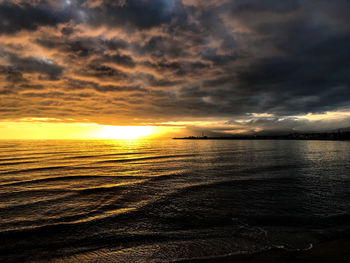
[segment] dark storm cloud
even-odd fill
[[[301,0],[287,0],[283,1],[271,0],[260,1],[256,0],[235,0],[237,1],[232,1],[231,6],[233,12],[270,12],[284,14],[282,13],[287,13],[296,9],[299,8],[303,1]]]
[[[102,85],[98,83],[91,81],[87,81],[72,79],[67,79],[66,82],[66,86],[70,88],[68,90],[72,91],[73,90],[79,90],[90,89],[100,92],[104,93],[107,92],[116,92],[114,93],[123,92],[147,92],[147,89],[142,88],[141,86],[135,85]]]
[[[140,29],[145,29],[161,25],[161,24],[170,23],[173,19],[178,20],[186,19],[186,13],[181,2],[177,0],[142,0],[114,1],[105,0],[103,1],[85,1],[88,8],[84,9],[87,14],[87,19],[90,24],[97,26],[102,25],[106,25],[110,27],[114,27],[131,26]]]
[[[82,73],[81,71],[80,74],[105,80],[119,81],[127,79],[128,75],[124,72],[115,68],[97,63],[91,63],[86,67],[82,69]]]
[[[18,31],[23,30],[28,30],[32,31],[37,29],[40,26],[54,26],[60,23],[69,21],[72,16],[72,12],[68,9],[54,10],[50,5],[44,4],[33,5],[28,2],[5,1],[0,3],[0,16],[1,20],[0,25],[0,34],[12,34]]]
[[[160,73],[161,74],[168,73],[173,75],[176,77],[181,77],[193,75],[193,74],[204,73],[204,70],[210,68],[210,65],[206,63],[200,62],[201,61],[193,62],[183,61],[179,60],[175,62],[167,62],[163,60],[162,61],[156,62],[152,62],[148,61],[144,63],[143,64],[143,65],[152,69]],[[179,81],[175,81],[169,80],[169,83],[173,82],[175,83],[179,83]]]
[[[152,76],[149,80],[150,85],[154,87],[170,87],[182,84],[184,82],[180,80],[158,79],[157,79]]]
[[[59,37],[55,36],[50,38],[46,36],[43,37],[38,39],[37,38],[36,42],[43,47],[53,50],[57,50],[61,52],[66,53],[70,56],[79,57],[87,57],[93,55],[103,55],[107,51],[117,51],[122,50],[127,48],[127,42],[123,40],[114,38],[112,39],[104,40],[99,38],[87,37],[81,37],[71,38]],[[118,61],[123,61],[128,64],[132,64],[133,63],[132,59],[126,56],[118,55],[112,55],[108,58],[111,60]]]
[[[207,60],[212,62],[216,65],[224,64],[229,62],[233,62],[236,58],[236,56],[234,55],[218,55],[217,53],[217,49],[208,49],[203,52],[202,57],[203,60]]]
[[[122,86],[108,85],[104,85],[102,86],[98,86],[95,88],[97,91],[106,92],[115,92],[132,91],[139,91],[143,92],[148,91],[138,86]]]
[[[110,62],[112,62],[118,65],[131,68],[135,67],[135,63],[132,57],[127,55],[116,54],[114,55],[107,55],[103,57],[104,60]]]
[[[23,76],[23,75],[19,70],[14,67],[9,66],[11,67],[1,66],[0,64],[0,75],[4,76],[7,82],[8,81],[10,83],[18,83],[26,81],[26,80]]]
[[[318,43],[306,49],[301,43],[294,43],[294,45],[299,44],[301,48],[286,55],[278,57],[277,56],[259,59],[255,61],[247,67],[238,72],[237,77],[238,82],[252,92],[256,94],[260,92],[269,94],[274,105],[279,104],[281,113],[304,113],[330,109],[350,100],[349,86],[350,62],[350,56],[345,47],[350,44],[349,37],[337,37],[330,37],[325,40],[319,39]],[[311,96],[319,96],[318,102],[304,99]],[[273,110],[274,106],[270,104],[270,110]],[[332,99],[336,95],[336,100]],[[294,103],[294,101],[299,101],[299,103]]]
[[[24,81],[23,73],[36,73],[47,76],[51,80],[57,80],[61,75],[64,69],[64,68],[52,61],[47,59],[41,58],[43,59],[32,57],[21,57],[14,53],[8,52],[4,52],[0,50],[0,55],[8,61],[12,66],[0,66],[0,68],[4,68],[0,71],[7,71],[7,80],[14,82]]]
[[[46,87],[50,89],[45,99],[56,92],[67,93],[82,90],[90,90],[95,97],[81,97],[81,103],[76,106],[84,117],[91,114],[91,109],[101,109],[108,115],[105,119],[135,116],[156,122],[171,120],[216,118],[230,120],[241,119],[248,120],[243,124],[253,131],[255,127],[288,129],[311,127],[311,122],[302,122],[294,116],[346,109],[350,104],[350,19],[348,13],[350,2],[346,0],[328,1],[304,0],[237,0],[233,1],[219,0],[206,1],[192,0],[117,0],[79,0],[63,1],[39,0],[27,1],[18,0],[14,1],[0,1],[0,62],[1,96],[12,102],[12,94],[19,96],[25,91],[35,99],[34,91]],[[252,118],[252,114],[271,114],[274,119]],[[114,104],[116,100],[124,102],[125,108]],[[16,36],[24,42],[12,43]],[[53,86],[47,86],[48,81],[58,83]]]
[[[28,57],[30,58],[16,58],[11,61],[16,64],[18,69],[21,71],[29,73],[38,73],[43,74],[49,77],[50,80],[58,80],[58,79],[61,74],[64,68],[50,61],[41,60],[34,58]]]
[[[138,49],[140,54],[142,55],[151,56],[154,58],[174,58],[187,56],[189,55],[188,51],[184,48],[184,43],[178,40],[172,39],[171,37],[153,36],[146,44]]]

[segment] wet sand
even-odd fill
[[[277,262],[300,263],[318,263],[322,262],[326,263],[343,263],[350,262],[350,239],[340,239],[322,243],[315,245],[312,249],[304,251],[288,251],[281,249],[274,249],[267,251],[252,254],[238,255],[227,256],[215,258],[206,259],[202,259],[184,260],[179,262],[186,263],[234,263],[270,263]]]

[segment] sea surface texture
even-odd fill
[[[190,258],[197,258],[240,253],[248,253],[278,247],[291,250],[309,249],[311,245],[325,239],[342,237],[350,232],[350,142],[328,141],[188,140],[102,140],[98,141],[0,141],[0,262],[167,262]]]

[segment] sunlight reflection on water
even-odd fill
[[[341,232],[348,227],[350,192],[350,182],[348,174],[350,167],[350,143],[337,141],[251,141],[139,140],[98,140],[94,141],[0,141],[0,238],[0,250],[17,260],[34,255],[39,259],[48,255],[58,258],[70,253],[68,249],[73,249],[76,256],[93,256],[85,253],[86,248],[100,257],[111,257],[121,262],[129,258],[136,259],[140,255],[161,260],[164,255],[174,258],[204,256],[231,253],[242,250],[256,250],[276,244],[287,244],[292,247],[306,247],[316,239],[314,232],[327,234],[327,229],[339,228]],[[11,252],[21,247],[25,247],[21,255]],[[37,253],[40,246],[43,254]]]

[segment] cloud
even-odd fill
[[[2,4],[0,1],[0,15],[1,19],[0,28],[0,34],[13,34],[21,30],[25,30],[32,31],[36,30],[39,26],[54,26],[60,23],[67,22],[72,18],[72,12],[68,8],[57,10],[52,9],[50,5],[42,4],[34,5],[29,2],[21,1],[17,2],[5,1]]]
[[[64,68],[57,64],[53,61],[45,58],[25,57],[21,57],[14,53],[8,52],[2,52],[0,49],[0,54],[10,65],[7,66],[1,65],[0,66],[2,68],[1,72],[7,72],[7,76],[6,79],[10,82],[19,82],[24,81],[23,74],[26,73],[37,73],[43,75],[47,77],[51,80],[57,80],[61,75],[64,69]]]
[[[317,1],[239,0],[235,1],[215,0],[208,1],[188,0],[122,0],[118,1],[102,0],[84,0],[58,1],[42,0],[18,1],[0,1],[0,96],[5,106],[0,105],[0,117],[44,117],[57,118],[59,114],[106,124],[116,124],[120,122],[134,124],[149,122],[154,124],[169,121],[218,119],[227,121],[246,120],[229,129],[253,131],[257,128],[277,130],[304,129],[329,126],[346,125],[347,121],[317,123],[308,121],[303,122],[296,117],[313,113],[336,112],[347,108],[350,102],[350,19],[346,11],[350,8],[350,1]],[[212,132],[221,132],[228,127],[213,127]],[[70,98],[75,102],[69,106],[64,102]],[[272,114],[274,118],[264,118],[262,114]],[[251,113],[259,114],[252,120]]]
[[[186,19],[186,13],[182,5],[181,1],[175,0],[144,0],[112,1],[107,0],[103,1],[87,1],[86,6],[89,7],[83,10],[86,12],[86,19],[88,23],[95,26],[106,25],[110,27],[114,27],[131,26],[140,29],[146,29],[164,24],[170,23],[173,19],[175,20]]]

